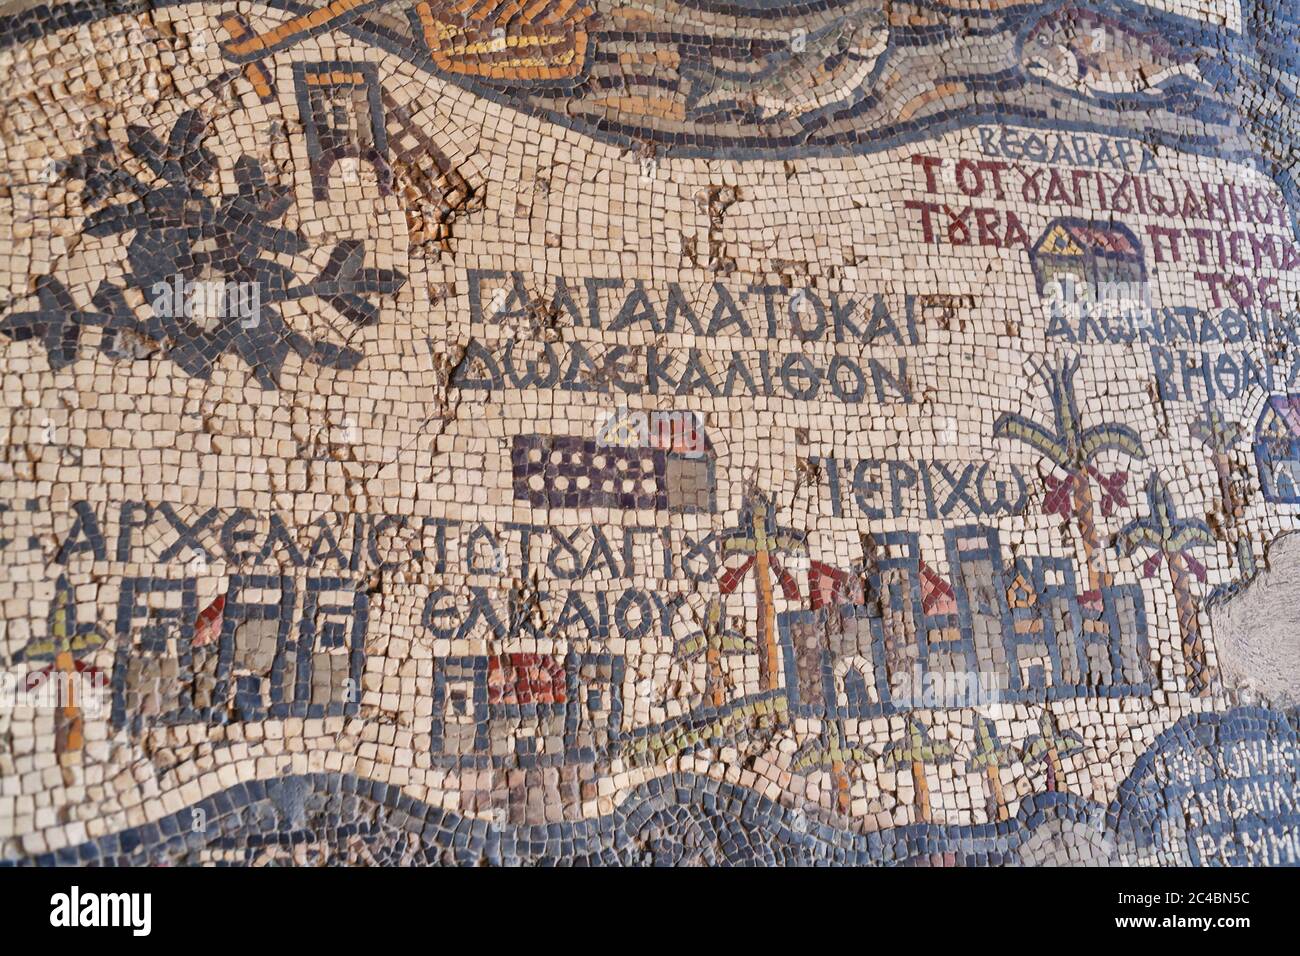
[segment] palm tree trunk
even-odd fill
[[[71,650],[58,652],[55,662],[56,695],[67,694],[57,715],[56,744],[56,752],[62,760],[64,755],[80,752],[83,744],[83,723],[80,709],[76,699],[76,688],[74,659]]]
[[[1063,773],[1060,763],[1060,758],[1056,748],[1052,746],[1047,753],[1047,758],[1045,788],[1047,792],[1056,792],[1059,787],[1059,783]]]
[[[755,570],[760,601],[759,612],[759,629],[761,653],[760,662],[760,681],[764,690],[775,690],[778,685],[777,676],[779,672],[775,631],[775,611],[770,576],[770,567],[768,551],[760,549],[757,553]]]
[[[1099,566],[1100,541],[1094,518],[1089,475],[1086,470],[1080,469],[1073,474],[1073,482],[1075,517],[1082,541],[1087,579],[1087,590],[1090,597],[1099,598],[1102,587],[1110,585],[1109,576],[1102,571]]]
[[[1232,486],[1230,462],[1227,455],[1221,451],[1217,451],[1212,455],[1219,483],[1224,514],[1236,519],[1241,519],[1243,513],[1243,509]]]
[[[845,771],[845,763],[841,760],[832,760],[832,779],[835,787],[837,798],[837,804],[841,812],[847,814],[850,809],[850,789],[848,777]]]
[[[918,811],[918,820],[927,824],[931,820],[928,785],[925,778],[924,765],[919,761],[912,761],[912,774],[914,785],[914,801]]]
[[[723,682],[723,677],[721,665],[721,654],[718,642],[721,640],[721,636],[709,635],[706,639],[706,658],[713,703],[714,707],[721,707],[724,701]]]
[[[1183,553],[1167,554],[1171,581],[1174,588],[1177,612],[1181,633],[1182,645],[1189,690],[1195,696],[1209,695],[1213,674],[1206,659],[1204,644],[1200,630],[1198,610],[1191,590],[1190,575]]]
[[[995,763],[991,763],[986,766],[986,773],[990,786],[990,790],[994,805],[994,819],[999,822],[1009,819],[1000,777],[1000,769]]]

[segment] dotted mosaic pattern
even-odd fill
[[[0,861],[6,864],[665,865],[1274,865],[1300,862],[1300,714],[1286,685],[1300,649],[1271,647],[1267,700],[1252,689],[1249,626],[1221,660],[1214,608],[1248,599],[1261,572],[1287,583],[1274,543],[1300,526],[1300,6],[1256,0],[1159,2],[566,0],[455,4],[434,0],[244,3],[80,1],[0,11],[0,667]]]

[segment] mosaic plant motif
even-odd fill
[[[14,661],[43,666],[28,672],[27,687],[39,686],[53,677],[58,681],[79,673],[94,675],[99,672],[84,659],[109,643],[108,639],[96,625],[78,623],[75,594],[66,577],[60,577],[56,583],[54,596],[47,623],[47,633],[42,637],[34,638],[13,654]],[[74,756],[82,750],[84,741],[82,712],[74,688],[67,696],[63,706],[56,708],[55,748],[61,760]]]
[[[1101,489],[1100,508],[1105,517],[1127,504],[1124,488],[1128,472],[1120,471],[1106,476],[1095,467],[1099,454],[1116,449],[1137,460],[1146,457],[1140,437],[1132,428],[1107,422],[1084,427],[1073,382],[1080,361],[1076,359],[1063,359],[1058,366],[1045,369],[1040,376],[1048,387],[1053,407],[1053,425],[1049,428],[1018,414],[1005,414],[994,424],[994,433],[1023,441],[1064,473],[1064,477],[1044,476],[1047,492],[1043,500],[1044,513],[1072,517],[1077,527],[1082,545],[1089,595],[1097,594],[1109,580],[1100,565],[1100,542],[1095,519],[1091,483],[1094,479]]]
[[[931,821],[930,800],[930,791],[926,777],[926,766],[950,762],[954,755],[953,747],[945,742],[935,742],[923,726],[914,719],[909,718],[906,723],[905,737],[891,742],[886,746],[882,756],[883,765],[896,771],[906,767],[910,772],[918,821],[923,823]]]
[[[1246,430],[1240,422],[1230,421],[1214,403],[1206,403],[1204,416],[1192,423],[1190,434],[1193,439],[1200,442],[1211,455],[1219,485],[1221,497],[1220,505],[1224,514],[1239,520],[1243,514],[1242,505],[1232,481],[1232,453],[1234,448],[1244,438]]]
[[[1058,791],[1063,774],[1061,759],[1083,749],[1083,742],[1079,735],[1072,731],[1062,732],[1050,712],[1045,709],[1039,719],[1038,732],[1029,738],[1021,749],[1020,758],[1026,767],[1042,765],[1044,776],[1044,789],[1048,792]]]
[[[1007,820],[1006,800],[1001,779],[1003,767],[1013,764],[1019,755],[1015,749],[1000,742],[994,722],[990,718],[980,717],[976,724],[976,743],[967,761],[972,766],[983,767],[990,784],[991,818],[1000,821]]]
[[[165,142],[139,125],[129,129],[128,149],[156,177],[152,184],[142,183],[116,163],[109,143],[101,141],[69,163],[68,174],[84,178],[83,202],[91,204],[126,191],[136,197],[129,202],[107,205],[87,217],[82,230],[87,237],[129,234],[127,287],[152,296],[152,317],[140,321],[125,300],[122,288],[103,282],[92,299],[99,312],[80,311],[57,279],[43,276],[37,283],[40,311],[8,316],[0,329],[18,342],[39,335],[56,369],[75,360],[83,326],[97,325],[106,330],[100,348],[110,355],[123,352],[128,337],[167,345],[167,356],[192,375],[208,376],[216,357],[231,350],[256,371],[263,387],[275,387],[285,356],[291,350],[310,360],[342,368],[354,368],[362,356],[355,348],[307,338],[288,329],[272,305],[278,301],[319,297],[357,326],[378,322],[379,310],[364,297],[370,294],[392,294],[405,280],[395,271],[365,269],[361,242],[339,243],[314,282],[298,283],[293,270],[273,260],[274,255],[305,252],[307,244],[298,234],[273,225],[292,201],[283,190],[269,185],[259,162],[243,156],[235,165],[238,192],[215,205],[202,188],[216,171],[213,156],[201,145],[207,129],[201,113],[189,110],[176,121]],[[236,293],[222,286],[214,316],[196,313],[183,284],[214,279],[257,288],[259,308],[255,316],[231,303]]]
[[[764,690],[774,690],[777,686],[778,660],[772,578],[777,581],[786,598],[797,601],[800,595],[797,583],[781,564],[780,555],[806,553],[802,535],[777,526],[769,503],[761,497],[741,510],[741,522],[737,527],[724,533],[721,548],[723,560],[738,555],[741,561],[728,567],[717,582],[723,595],[735,592],[745,578],[752,575],[758,593],[760,625],[758,639],[763,652],[760,661],[760,680]]]
[[[0,865],[1274,865],[1300,862],[1297,655],[1262,642],[1293,592],[1260,600],[1259,581],[1293,583],[1285,536],[1300,530],[1300,9],[1256,0],[907,0],[582,2],[77,0],[0,12],[0,694]],[[1260,622],[1221,641],[1223,609],[1254,601]]]
[[[1201,637],[1198,611],[1191,590],[1191,578],[1204,581],[1206,568],[1190,553],[1193,548],[1213,548],[1217,542],[1208,525],[1201,520],[1180,518],[1170,494],[1157,473],[1152,473],[1146,491],[1149,515],[1131,522],[1118,533],[1118,545],[1128,553],[1144,548],[1149,555],[1143,564],[1143,571],[1148,577],[1156,573],[1162,561],[1167,564],[1174,591],[1190,688],[1193,693],[1202,694],[1207,692],[1214,674],[1206,661],[1205,647]]]

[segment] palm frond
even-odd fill
[[[1175,532],[1168,540],[1167,549],[1170,554],[1179,553],[1194,547],[1207,547],[1212,548],[1217,546],[1217,540],[1208,526],[1204,522],[1184,520],[1179,523]]]
[[[1040,760],[1052,749],[1045,739],[1040,736],[1035,736],[1026,741],[1020,752],[1021,763],[1030,765]]]
[[[1000,767],[1016,758],[1015,748],[1003,744],[998,738],[993,721],[988,718],[979,717],[976,728],[976,745],[967,760],[968,765],[984,768],[989,767]]]
[[[1178,554],[1192,547],[1215,547],[1218,542],[1207,523],[1198,519],[1184,519],[1178,515],[1176,503],[1157,472],[1152,472],[1147,484],[1148,516],[1129,523],[1117,535],[1117,544],[1128,554],[1143,546],[1165,554]]]
[[[61,575],[56,583],[55,599],[52,604],[48,619],[50,637],[59,645],[61,650],[66,650],[71,636],[74,632],[74,618],[75,612],[72,589],[66,577]]]
[[[907,735],[903,738],[892,742],[886,746],[881,756],[883,765],[889,768],[895,768],[912,763],[942,763],[950,761],[956,754],[952,746],[945,741],[934,742],[925,728],[917,721],[909,719],[907,723]]]
[[[1081,416],[1073,383],[1074,376],[1079,366],[1077,355],[1073,360],[1065,359],[1053,373],[1051,394],[1058,433],[1066,444],[1072,448],[1079,446],[1082,427]]]
[[[797,751],[791,764],[791,770],[797,773],[805,773],[811,770],[830,770],[835,763],[847,765],[858,765],[871,762],[876,756],[867,748],[846,743],[839,728],[832,726],[827,735],[811,742]]]
[[[1206,402],[1204,416],[1191,424],[1189,428],[1190,437],[1217,452],[1226,452],[1245,437],[1246,431],[1240,422],[1229,420],[1218,407],[1211,402]]]
[[[708,640],[706,634],[698,633],[684,639],[677,645],[675,655],[678,660],[689,660],[701,653],[707,648]]]
[[[1086,459],[1090,461],[1101,452],[1107,450],[1117,450],[1139,460],[1146,458],[1146,452],[1140,436],[1134,429],[1124,425],[1109,423],[1092,426],[1084,430],[1080,444]]]
[[[1012,413],[1004,413],[994,422],[993,433],[995,437],[1011,437],[1026,443],[1044,457],[1063,469],[1068,469],[1072,466],[1068,448],[1062,439],[1040,424],[1018,414]]]
[[[1054,750],[1058,756],[1068,756],[1083,749],[1085,745],[1083,739],[1074,731],[1062,731],[1053,717],[1045,713],[1039,720],[1039,733],[1028,739],[1020,751],[1021,761],[1027,765],[1043,759]]]
[[[1173,527],[1178,521],[1177,509],[1171,494],[1160,478],[1158,472],[1153,472],[1148,481],[1147,494],[1150,514],[1160,525],[1166,536],[1172,533]]]
[[[1131,554],[1140,547],[1145,547],[1154,550],[1162,550],[1162,537],[1157,526],[1150,518],[1135,520],[1121,529],[1117,536],[1117,545],[1125,555]]]
[[[832,761],[830,753],[823,744],[819,743],[798,756],[792,761],[790,768],[792,772],[802,774],[813,770],[826,769],[831,765]]]

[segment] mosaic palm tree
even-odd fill
[[[1084,750],[1084,741],[1075,731],[1061,731],[1054,716],[1045,708],[1039,720],[1039,732],[1028,739],[1019,754],[1021,762],[1028,768],[1040,763],[1045,766],[1045,791],[1054,793],[1060,788],[1063,775],[1062,758]]]
[[[1213,402],[1207,402],[1204,407],[1204,415],[1190,426],[1191,437],[1205,446],[1210,452],[1218,480],[1221,497],[1221,506],[1225,515],[1240,519],[1243,509],[1231,482],[1232,465],[1230,457],[1232,450],[1245,436],[1245,430],[1239,422],[1229,420]]]
[[[853,746],[847,743],[840,721],[831,721],[822,737],[811,742],[797,753],[790,768],[793,772],[803,774],[818,770],[830,773],[836,795],[837,806],[841,812],[848,813],[850,809],[850,783],[848,768],[866,763],[873,759],[872,753],[865,748]]]
[[[983,769],[989,782],[991,810],[990,817],[998,821],[1006,821],[1008,813],[1002,786],[1000,772],[1004,766],[1008,766],[1019,760],[1019,753],[1016,748],[1001,743],[997,735],[994,721],[988,718],[976,716],[976,746],[967,761],[968,766]]]
[[[47,635],[42,638],[35,638],[14,654],[14,662],[48,662],[45,667],[35,671],[28,678],[28,688],[36,687],[41,679],[47,679],[53,674],[58,683],[54,689],[59,696],[59,705],[56,712],[55,751],[61,763],[81,751],[84,744],[82,708],[77,695],[77,674],[94,676],[99,672],[81,659],[107,644],[107,638],[94,623],[78,624],[74,592],[65,575],[56,581],[55,594],[48,617]]]
[[[742,511],[738,526],[723,533],[721,548],[724,561],[735,555],[746,556],[741,564],[728,568],[719,579],[719,588],[723,594],[733,593],[748,574],[753,570],[758,593],[759,611],[760,680],[764,690],[774,690],[778,687],[780,669],[778,656],[772,576],[776,578],[787,600],[798,601],[801,594],[795,580],[781,564],[779,555],[788,554],[803,556],[807,554],[805,534],[777,526],[773,509],[767,500],[760,494]]]
[[[931,818],[929,799],[929,790],[925,775],[925,766],[950,763],[956,754],[949,743],[932,741],[926,728],[914,718],[907,717],[905,737],[887,745],[882,755],[882,765],[888,769],[898,770],[906,767],[910,769],[914,787],[914,801],[920,822],[929,822]]]
[[[1147,456],[1140,437],[1132,428],[1110,422],[1084,427],[1073,383],[1080,361],[1077,356],[1039,370],[1038,374],[1047,386],[1054,410],[1053,425],[1048,427],[1019,414],[1005,413],[998,418],[993,429],[995,436],[1015,438],[1027,444],[1066,475],[1063,479],[1045,475],[1047,490],[1043,504],[1043,514],[1056,513],[1067,520],[1072,514],[1080,534],[1086,563],[1089,597],[1098,600],[1101,588],[1110,580],[1100,566],[1100,540],[1096,525],[1090,479],[1096,479],[1102,492],[1100,504],[1103,516],[1110,516],[1116,508],[1127,505],[1124,489],[1127,479],[1126,470],[1105,475],[1095,466],[1098,456],[1109,450],[1120,451],[1132,458],[1142,459]]]
[[[1157,474],[1153,472],[1147,484],[1148,516],[1129,523],[1118,534],[1117,543],[1124,554],[1131,554],[1142,547],[1150,552],[1143,566],[1144,575],[1149,578],[1155,574],[1162,560],[1167,564],[1174,591],[1189,689],[1195,696],[1209,693],[1213,675],[1206,660],[1205,649],[1200,627],[1198,607],[1192,593],[1191,577],[1205,583],[1206,575],[1204,566],[1187,552],[1194,547],[1215,547],[1217,542],[1205,521],[1180,518],[1172,497]]]
[[[722,667],[722,657],[726,654],[744,653],[752,647],[751,642],[742,634],[727,628],[721,600],[715,598],[709,602],[702,629],[679,642],[675,649],[675,656],[680,660],[691,660],[703,653],[708,666],[708,688],[714,707],[721,707],[726,701],[726,684]]]

